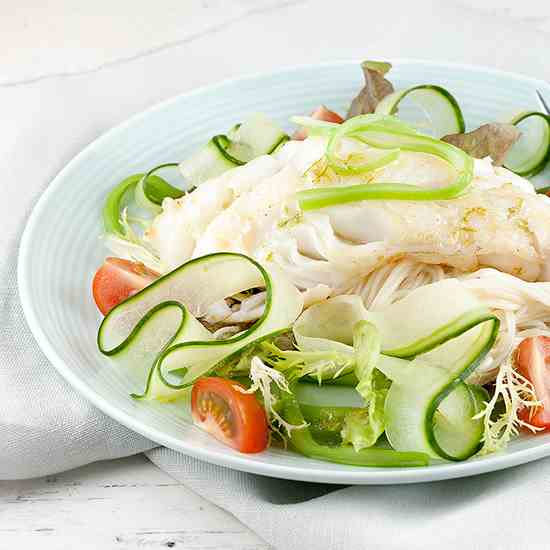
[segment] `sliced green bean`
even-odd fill
[[[329,447],[315,441],[308,427],[292,430],[289,439],[291,447],[298,452],[311,458],[337,463],[359,466],[386,467],[410,467],[427,466],[430,461],[427,454],[415,452],[400,452],[392,450],[373,447],[356,451],[350,446]],[[301,425],[305,420],[299,405],[292,395],[285,399],[283,406],[283,415],[286,421],[295,425]]]

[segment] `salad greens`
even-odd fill
[[[385,415],[384,410],[387,393],[391,383],[377,367],[381,350],[381,340],[379,331],[374,324],[367,321],[359,321],[354,325],[353,342],[355,361],[355,374],[358,381],[356,390],[367,404],[366,410],[349,414],[345,419],[342,435],[345,442],[351,443],[356,450],[372,446],[385,431]]]
[[[146,174],[139,173],[126,178],[112,189],[106,198],[103,210],[103,219],[104,229],[107,234],[112,234],[122,238],[127,238],[127,231],[122,222],[123,211],[125,207],[124,203],[127,196],[133,193],[136,202],[150,208],[155,212],[159,209],[163,198],[167,196],[175,198],[183,196],[184,192],[176,189],[162,178],[153,174],[156,170],[173,165],[161,165],[151,170]],[[137,197],[141,195],[142,199]]]
[[[461,461],[481,452],[500,450],[518,423],[517,408],[533,406],[534,394],[528,380],[515,372],[511,364],[504,364],[491,397],[483,386],[471,382],[471,375],[490,354],[498,335],[500,319],[465,286],[452,277],[418,287],[385,307],[369,311],[360,295],[348,294],[325,299],[304,309],[304,295],[278,270],[243,254],[221,252],[195,258],[168,272],[140,232],[149,230],[153,216],[161,213],[164,199],[179,199],[206,181],[262,155],[274,154],[291,138],[264,115],[254,115],[222,134],[216,135],[182,163],[166,163],[124,179],[105,197],[103,220],[106,237],[119,254],[145,263],[164,275],[109,310],[98,330],[98,349],[142,382],[133,394],[136,399],[170,401],[186,398],[206,377],[225,381],[228,390],[259,400],[271,436],[309,458],[359,466],[403,467],[424,466],[435,460]],[[297,220],[306,212],[340,204],[369,200],[439,201],[456,198],[468,192],[474,174],[474,157],[490,156],[521,175],[540,171],[550,159],[550,116],[534,112],[521,113],[508,124],[487,124],[466,134],[463,115],[455,98],[445,89],[428,83],[396,91],[387,77],[391,64],[366,60],[362,65],[366,84],[353,101],[346,121],[340,124],[301,116],[291,120],[308,130],[308,135],[325,138],[322,162],[340,178],[352,176],[352,185],[315,185],[297,192]],[[411,183],[368,183],[369,174],[397,160],[403,151],[434,155],[453,166],[456,177],[450,185],[430,188]],[[265,288],[264,311],[255,322],[239,325],[227,338],[217,339],[204,319],[209,305],[222,303],[226,308],[255,294]],[[417,102],[432,119],[431,136],[419,125],[408,124],[396,116],[406,98]],[[193,409],[195,422],[203,411],[219,414],[220,404],[205,390],[202,403]],[[176,188],[156,173],[167,168],[179,168],[187,190]],[[367,146],[368,153],[345,153],[349,141]],[[497,418],[494,412],[504,400],[507,413]],[[513,390],[517,406],[506,401]]]
[[[359,466],[400,467],[425,466],[429,463],[428,455],[419,452],[401,452],[380,448],[364,448],[356,451],[353,447],[343,445],[332,447],[318,443],[312,436],[308,427],[293,430],[289,436],[289,442],[292,448],[308,457],[326,461]],[[284,415],[287,421],[296,424],[304,423],[304,418],[296,399],[290,394],[284,398],[282,406]]]
[[[146,173],[137,183],[134,196],[136,204],[142,208],[149,211],[153,214],[159,214],[162,210],[161,206],[164,198],[169,197],[175,199],[182,197],[185,192],[171,185],[163,179],[157,176],[154,180],[152,175],[158,171],[166,168],[177,167],[178,163],[164,163],[153,168]]]
[[[340,296],[310,307],[299,316],[302,306],[300,294],[284,279],[268,273],[252,259],[237,254],[219,253],[190,261],[117,306],[105,317],[98,335],[99,350],[122,363],[151,365],[143,398],[169,400],[179,397],[197,380],[206,375],[222,375],[227,378],[249,376],[253,383],[249,391],[259,391],[274,431],[284,434],[291,446],[312,457],[361,465],[408,465],[425,463],[424,455],[449,459],[464,459],[479,448],[482,431],[473,429],[468,411],[479,411],[472,391],[455,391],[489,351],[494,341],[498,322],[467,290],[451,279],[418,288],[383,311],[368,312],[356,296]],[[366,405],[344,414],[340,436],[342,443],[335,449],[316,443],[308,429],[292,387],[300,380],[313,376],[321,386],[327,378],[339,378],[352,372],[357,380],[356,391]],[[226,340],[215,340],[193,315],[201,310],[202,305],[245,290],[253,286],[265,286],[267,291],[265,312],[247,331]],[[453,420],[443,429],[435,419],[449,394],[455,400],[452,411],[467,411],[467,415],[444,413]],[[411,455],[372,448],[384,431],[395,451],[413,451]],[[285,350],[278,346],[285,328],[292,325],[294,340],[286,339]],[[461,445],[448,446],[446,440],[456,440],[457,430],[470,435]],[[425,311],[425,304],[438,304],[432,311]],[[169,299],[175,294],[181,297],[183,304]],[[169,376],[174,371],[180,376],[177,383]],[[233,274],[231,279],[220,275],[229,272]],[[195,292],[199,280],[203,291]]]

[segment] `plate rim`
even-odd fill
[[[60,357],[41,326],[31,298],[30,281],[28,275],[31,264],[30,250],[32,237],[39,226],[40,215],[68,173],[87,155],[130,126],[175,102],[241,82],[262,79],[283,74],[298,73],[306,69],[360,64],[361,60],[345,59],[319,63],[282,66],[276,69],[246,74],[199,87],[166,99],[132,115],[120,123],[108,129],[81,149],[53,178],[34,206],[23,230],[17,261],[17,283],[20,300],[27,323],[38,345],[57,372],[79,393],[105,414],[135,432],[154,442],[198,459],[220,466],[270,477],[302,481],[341,484],[374,485],[419,483],[467,477],[504,469],[550,456],[550,442],[531,448],[518,450],[511,454],[505,453],[496,454],[488,458],[458,463],[443,463],[420,468],[407,468],[395,469],[350,467],[350,469],[333,470],[327,462],[327,470],[310,470],[305,467],[257,462],[228,449],[212,450],[196,447],[151,427],[112,405],[99,393],[91,388],[72,371]],[[543,80],[517,73],[483,66],[413,58],[391,58],[391,62],[395,64],[441,67],[499,76],[532,84],[536,87],[550,91],[550,84]]]

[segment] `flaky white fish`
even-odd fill
[[[299,208],[295,192],[318,185],[349,185],[361,182],[400,182],[428,186],[448,185],[455,176],[451,165],[429,154],[402,152],[397,160],[363,177],[345,177],[336,175],[323,167],[323,154],[327,143],[321,138],[309,138],[302,142],[289,142],[276,156],[262,157],[202,184],[195,192],[176,200],[165,199],[162,212],[155,221],[147,236],[166,266],[174,268],[190,258],[217,251],[238,251],[252,256],[267,264],[278,264],[299,288],[308,289],[323,285],[335,291],[348,287],[384,263],[396,258],[409,257],[431,264],[442,264],[468,272],[484,266],[493,267],[529,281],[550,280],[550,198],[536,194],[529,182],[502,168],[494,167],[489,159],[476,160],[474,178],[468,192],[460,198],[444,201],[364,201],[325,208],[317,211],[302,212]]]

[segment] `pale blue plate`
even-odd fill
[[[321,462],[282,450],[272,449],[257,455],[242,455],[222,445],[192,425],[186,411],[180,406],[136,402],[129,397],[130,382],[96,351],[96,334],[100,319],[90,295],[91,278],[106,253],[98,239],[102,230],[100,214],[105,193],[124,177],[167,161],[181,160],[211,136],[223,132],[250,113],[261,111],[290,129],[288,120],[291,115],[308,113],[321,103],[343,113],[363,83],[358,61],[293,68],[234,80],[192,92],[155,106],[102,136],[73,159],[51,184],[40,200],[30,219],[22,240],[19,262],[19,284],[22,303],[30,326],[39,344],[58,371],[79,391],[104,412],[123,424],[160,444],[207,461],[232,468],[275,477],[332,483],[357,484],[407,483],[461,477],[509,467],[550,455],[550,435],[522,438],[514,442],[505,453],[458,463],[442,463],[419,469],[381,469],[352,467]],[[469,129],[484,122],[502,119],[521,109],[541,109],[534,91],[538,89],[550,99],[550,84],[520,76],[483,68],[418,61],[394,61],[391,77],[397,88],[424,83],[440,84],[452,92],[462,106]]]

